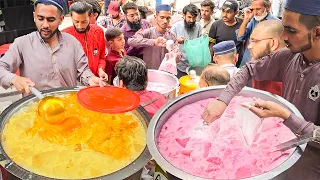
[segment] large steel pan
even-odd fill
[[[198,177],[187,173],[174,166],[163,157],[159,151],[157,145],[156,141],[163,126],[170,117],[178,110],[182,107],[189,104],[202,100],[214,97],[218,97],[225,87],[226,86],[217,86],[215,87],[210,87],[196,90],[180,96],[176,98],[172,101],[168,103],[159,110],[153,117],[150,123],[148,128],[147,139],[147,144],[150,152],[153,157],[160,166],[165,170],[171,174],[181,179],[186,180],[202,180],[206,178]],[[291,166],[295,164],[302,154],[307,144],[297,147],[288,159],[280,165],[270,171],[253,177],[246,178],[252,180],[260,180],[271,179],[290,168]],[[281,97],[272,94],[267,92],[245,87],[238,95],[248,97],[256,97],[261,99],[266,100],[272,101],[280,104],[287,108],[293,113],[302,118],[302,116],[295,106],[290,103]]]
[[[0,116],[0,131],[1,137],[0,144],[1,142],[0,151],[0,164],[8,171],[12,174],[21,179],[36,180],[49,180],[54,179],[48,177],[42,176],[29,171],[23,168],[17,164],[12,160],[10,158],[6,153],[3,148],[2,136],[3,130],[6,124],[12,115],[27,104],[31,102],[40,101],[33,95],[29,95],[15,102],[4,110]],[[119,180],[124,179],[134,174],[142,169],[147,163],[151,158],[151,156],[146,145],[143,151],[135,160],[125,167],[115,172],[96,178],[92,178],[92,180],[96,180],[100,179],[107,180]],[[142,123],[147,133],[147,128],[151,117],[145,110],[145,109],[140,106],[135,110],[131,112],[142,122]],[[72,92],[76,92],[82,87],[77,87],[73,88],[60,88],[44,91],[45,95],[59,95]],[[86,170],[85,165],[83,170]]]

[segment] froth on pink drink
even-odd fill
[[[148,82],[147,88],[145,88],[149,91],[155,91],[163,94],[164,93],[165,93],[171,90],[173,88],[170,86],[162,83],[154,82]]]
[[[163,126],[157,139],[157,144],[160,152],[165,159],[176,167],[187,173],[203,178],[220,179],[238,179],[252,177],[267,172],[283,163],[292,154],[293,149],[284,152],[274,151],[273,147],[296,137],[283,123],[283,120],[279,118],[265,118],[263,122],[261,131],[255,138],[253,143],[250,148],[245,141],[237,119],[234,118],[235,113],[235,109],[240,103],[252,101],[252,98],[236,96],[230,103],[223,115],[209,126],[203,126],[203,121],[200,116],[204,111],[206,107],[214,98],[199,101],[192,104],[186,105],[173,114]]]

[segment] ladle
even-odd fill
[[[312,131],[314,132],[306,134],[299,136],[296,138],[280,144],[276,146],[275,147],[275,151],[285,151],[289,149],[294,148],[300,145],[307,143],[311,141],[315,141],[315,142],[319,143],[320,139],[320,128],[316,129]]]
[[[44,97],[42,93],[35,88],[33,87],[29,87],[30,91],[38,98],[40,99],[40,101],[38,105],[38,112],[41,118],[48,122],[52,124],[58,124],[62,122],[65,118],[65,108],[64,104],[60,98],[52,96],[48,96]]]

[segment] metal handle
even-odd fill
[[[44,97],[41,92],[37,90],[37,89],[33,87],[29,87],[29,89],[37,98],[41,99],[45,98]]]
[[[140,105],[143,107],[145,107],[149,105],[158,100],[158,98],[155,98],[149,101],[144,104]]]

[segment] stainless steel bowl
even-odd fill
[[[163,157],[159,151],[157,145],[156,141],[163,126],[170,117],[178,110],[182,107],[189,104],[202,100],[215,97],[218,97],[225,87],[226,86],[217,86],[215,87],[210,87],[197,90],[191,92],[180,96],[168,103],[159,110],[157,112],[153,117],[150,123],[148,128],[147,139],[147,144],[150,152],[153,157],[160,166],[165,170],[171,174],[181,179],[186,180],[201,180],[206,178],[198,177],[187,173],[174,166]],[[248,97],[256,97],[261,99],[266,100],[272,101],[280,104],[287,108],[293,113],[302,118],[302,116],[295,106],[290,103],[284,99],[276,95],[267,92],[245,87],[238,95]],[[246,179],[254,180],[258,180],[271,179],[275,177],[289,168],[296,163],[302,154],[307,144],[305,144],[295,149],[295,150],[287,160],[277,167],[268,172],[248,178]]]
[[[179,82],[178,78],[174,75],[170,73],[158,70],[148,69],[148,82],[153,82],[162,83],[170,86],[171,87],[170,90],[167,91],[162,93],[168,101],[174,99],[177,95],[177,93],[179,89]],[[118,86],[119,86],[119,80],[118,76],[116,76],[113,81],[113,85]]]
[[[3,131],[6,124],[13,114],[30,102],[35,102],[39,100],[33,95],[29,95],[17,101],[4,110],[0,116],[0,123],[1,121],[0,128],[1,141],[0,152],[0,164],[8,171],[12,174],[19,178],[26,180],[50,180],[54,178],[51,178],[42,176],[29,171],[23,168],[17,164],[8,156],[3,148],[3,144],[2,137]],[[146,145],[143,151],[135,160],[125,167],[117,171],[107,175],[100,177],[90,179],[95,180],[102,179],[113,180],[119,180],[124,179],[134,174],[143,168],[151,158],[151,156]],[[142,123],[147,133],[147,128],[151,118],[149,114],[145,110],[145,109],[140,106],[135,110],[131,112],[142,122]],[[78,90],[82,87],[76,87],[74,88],[61,88],[44,91],[45,95],[61,95],[67,93],[80,91]],[[84,166],[84,171],[86,170]]]

